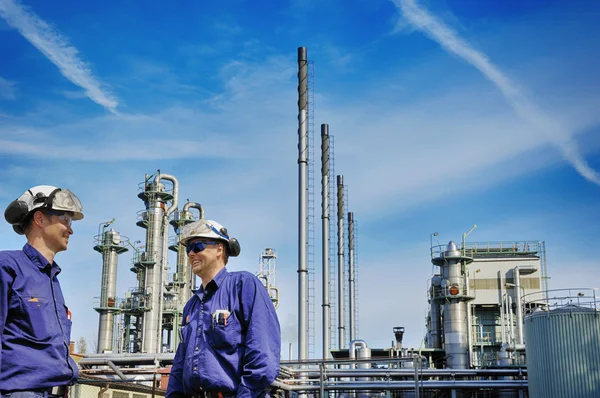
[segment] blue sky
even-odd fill
[[[315,69],[315,124],[328,123],[335,140],[335,167],[348,187],[348,203],[357,220],[360,336],[372,347],[389,347],[393,326],[406,326],[405,346],[419,346],[424,333],[426,279],[430,278],[429,235],[439,231],[438,242],[456,241],[475,224],[479,226],[469,237],[472,241],[546,240],[550,288],[600,286],[596,261],[600,231],[600,178],[594,170],[600,169],[600,56],[599,3],[588,1],[441,1],[389,0],[273,1],[137,2],[24,1],[0,0],[0,182],[0,205],[5,206],[32,185],[50,184],[71,189],[84,203],[85,220],[76,223],[68,251],[58,256],[64,293],[74,315],[73,339],[96,340],[97,318],[92,299],[100,294],[101,255],[92,250],[99,224],[115,218],[114,228],[133,241],[144,238],[144,231],[135,225],[136,214],[144,205],[137,197],[139,182],[158,169],[180,179],[180,198],[203,204],[207,217],[223,223],[242,243],[242,255],[227,266],[231,269],[257,271],[259,253],[267,247],[277,249],[284,359],[290,342],[297,343],[297,47],[306,46]],[[135,284],[128,253],[120,256],[118,283],[120,293]],[[0,249],[20,248],[24,241],[5,223],[0,225]],[[319,178],[317,174],[316,209],[320,209]]]

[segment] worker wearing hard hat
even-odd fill
[[[268,397],[268,388],[278,375],[280,358],[280,327],[274,307],[266,289],[256,276],[248,272],[228,272],[225,267],[229,258],[239,256],[240,246],[237,240],[231,237],[223,226],[213,221],[201,219],[183,227],[180,236],[180,245],[187,251],[192,272],[201,278],[202,284],[185,306],[180,332],[180,342],[174,360],[167,391],[167,398],[184,397]]]
[[[69,238],[73,233],[71,222],[83,218],[81,202],[71,191],[52,186],[42,185],[30,189],[9,204],[4,213],[6,220],[17,234],[26,236],[27,242],[22,250],[0,251],[0,335],[2,344],[0,354],[0,393],[2,397],[52,397],[64,396],[69,385],[73,384],[78,376],[78,368],[69,355],[69,348],[71,327],[70,312],[66,306],[57,275],[62,271],[54,260],[56,254],[67,249]]]

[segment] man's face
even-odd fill
[[[67,250],[69,238],[73,233],[71,226],[72,216],[70,212],[58,211],[44,211],[43,214],[45,220],[42,234],[47,247],[55,253]]]
[[[187,249],[193,249],[188,251],[188,256],[193,273],[201,278],[213,270],[218,266],[218,259],[222,257],[222,251],[223,249],[221,244],[214,241],[210,241],[206,239],[196,238],[189,241],[187,245]],[[203,246],[203,250],[198,250]]]

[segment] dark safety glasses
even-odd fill
[[[217,244],[216,242],[202,241],[194,241],[196,242],[188,243],[186,246],[186,253],[189,255],[192,250],[195,254],[196,253],[203,251],[207,246],[208,245],[213,245]]]

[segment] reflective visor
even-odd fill
[[[83,218],[82,211],[82,205],[80,201],[71,191],[67,189],[63,189],[55,193],[52,203],[52,210],[59,210],[73,212],[72,220],[79,220]]]

